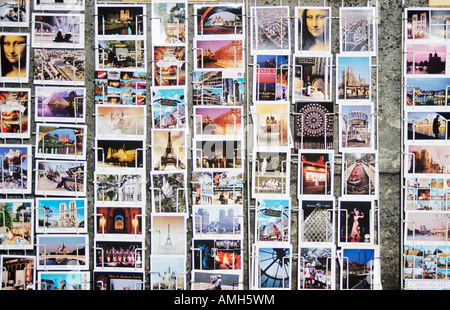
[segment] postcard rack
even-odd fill
[[[93,1],[94,12],[89,13],[83,1],[48,1],[27,8],[28,20],[16,34],[0,21],[0,41],[9,32],[25,41],[27,53],[35,55],[33,64],[28,56],[26,78],[0,76],[1,139],[6,141],[0,148],[2,196],[0,214],[0,266],[4,271],[20,263],[23,278],[10,275],[1,288],[7,290],[22,279],[29,289],[44,290],[69,289],[96,290],[314,290],[381,289],[380,268],[378,101],[378,1],[369,1],[358,7],[346,7],[344,1],[331,5],[325,0],[314,6],[282,0],[261,7],[256,0],[227,1],[155,0],[147,2]],[[319,19],[323,29],[315,41],[308,38],[308,13]],[[359,266],[368,276],[360,282],[350,266]],[[355,30],[352,22],[365,25]],[[3,132],[5,126],[18,129]],[[332,43],[339,43],[338,54]]]
[[[448,47],[448,38],[445,33],[447,9],[437,7],[408,7],[403,1],[402,22],[402,102],[401,106],[402,118],[402,180],[401,203],[402,208],[401,271],[402,288],[409,290],[422,289],[441,290],[449,288],[447,259],[449,214],[448,209],[448,143],[448,83],[448,74],[444,56]],[[422,49],[426,52],[425,58]]]

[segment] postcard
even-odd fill
[[[133,39],[126,39],[120,40],[115,37],[112,39],[97,39],[95,52],[96,56],[95,67],[96,70],[132,71],[146,71],[147,69],[146,43],[145,39],[138,39],[133,37]]]
[[[254,56],[254,65],[256,68],[252,71],[254,72],[253,79],[254,79],[253,86],[253,100],[256,101],[268,102],[273,101],[282,101],[289,100],[290,69],[290,57],[287,55],[269,55],[263,54]]]
[[[34,199],[0,199],[0,210],[1,208],[0,218],[2,225],[0,228],[0,250],[21,250],[32,249],[34,246]]]
[[[0,193],[7,194],[27,194],[31,193],[32,179],[32,156],[31,145],[27,144],[2,144],[0,147],[0,156],[2,159],[0,186]]]
[[[357,54],[362,53],[375,56],[377,52],[377,46],[378,42],[376,42],[377,34],[377,22],[378,16],[375,7],[339,7],[340,49],[341,53],[355,53]]]
[[[28,83],[28,74],[30,66],[29,47],[30,47],[29,34],[20,32],[19,33],[13,32],[0,32],[0,44],[2,48],[0,50],[0,62],[1,66],[0,75],[0,82],[7,83]]]
[[[450,13],[450,9],[434,9],[430,11],[429,22],[429,26],[430,38],[433,40],[446,40],[450,37],[446,30],[447,30],[448,24],[447,20]]]
[[[158,46],[153,46],[153,71],[152,69],[153,77],[153,86],[182,86],[186,85],[187,55],[186,46],[180,45],[175,46],[167,45]]]
[[[36,222],[35,229],[36,233],[87,233],[88,219],[87,221],[88,213],[88,207],[86,198],[36,198]]]
[[[36,263],[35,261],[36,257],[34,256],[22,255],[14,255],[4,254],[0,256],[0,267],[3,272],[3,276],[0,281],[2,290],[36,290],[36,273],[35,269]]]
[[[143,173],[117,173],[117,168],[115,173],[111,172],[106,173],[94,172],[94,201],[96,205],[107,206],[123,206],[125,202],[129,206],[142,206],[146,200],[146,192],[145,188],[146,184],[146,180]]]
[[[250,39],[251,54],[274,53],[291,53],[290,40],[290,8],[287,6],[257,6],[251,7],[250,16]]]
[[[123,272],[118,272],[114,271],[104,272],[94,271],[93,276],[93,283],[94,290],[144,290],[145,278],[143,272],[133,272],[129,271]]]
[[[193,208],[193,229],[194,238],[209,239],[225,238],[236,239],[243,237],[244,227],[244,218],[242,206],[232,205],[213,205],[205,206],[195,205]]]
[[[255,239],[259,243],[265,243],[290,242],[291,226],[291,203],[290,198],[286,199],[276,199],[269,198],[265,199],[256,199]]]
[[[71,11],[83,11],[85,8],[85,1],[83,0],[34,0],[34,9],[37,10],[54,11],[52,10]]]
[[[113,172],[119,170],[127,169],[127,171],[136,171],[145,169],[145,147],[143,139],[131,140],[103,139],[95,139],[95,154],[96,170],[104,172],[109,171]]]
[[[267,290],[272,290],[291,289],[292,281],[292,246],[289,244],[285,246],[282,245],[278,246],[263,245],[257,244],[253,248],[252,269],[252,275],[251,283],[252,289]]]
[[[151,145],[152,162],[151,169],[157,171],[185,170],[187,166],[187,143],[185,130],[167,130],[160,129],[156,130],[152,130],[152,147]]]
[[[426,9],[406,9],[406,25],[405,29],[406,35],[406,39],[411,40],[423,40],[430,39],[430,10]]]
[[[209,291],[216,290],[243,290],[243,276],[241,271],[231,273],[222,271],[192,271],[193,274],[191,284],[191,290],[205,290]]]
[[[299,289],[306,290],[334,290],[336,287],[336,251],[334,247],[330,246],[317,246],[302,246],[299,251],[299,257],[300,255],[298,272],[299,284]]]
[[[100,240],[101,239],[118,240],[122,239],[129,240],[133,240],[143,238],[145,233],[143,233],[145,216],[143,207],[129,206],[125,204],[120,206],[95,206],[94,213],[94,228],[96,239]]]
[[[220,170],[237,169],[244,168],[244,149],[242,143],[242,139],[237,140],[227,140],[223,141],[215,140],[197,140],[193,141],[194,151],[193,149],[194,171],[208,169]]]
[[[244,122],[243,107],[226,107],[194,106],[192,114],[194,119],[194,138],[207,139],[226,139],[243,137],[244,127]]]
[[[195,27],[194,34],[196,37],[211,36],[217,37],[222,36],[242,36],[245,32],[245,16],[243,4],[228,4],[206,5],[196,4],[194,5],[195,23]]]
[[[172,215],[153,215],[151,218],[151,251],[152,255],[186,255],[186,217],[183,215],[178,215],[174,214]]]
[[[162,256],[150,255],[150,290],[183,290],[187,289],[186,285],[186,257],[181,255],[182,256],[172,256],[160,255]]]
[[[347,290],[377,290],[381,289],[381,281],[380,274],[381,270],[380,261],[380,250],[378,246],[374,246],[366,245],[367,246],[357,248],[351,247],[344,247],[338,251],[339,260],[342,265],[341,271],[348,270],[348,272],[341,272],[340,287]],[[361,275],[360,270],[364,270],[364,275]]]
[[[295,34],[294,38],[295,42],[295,52],[311,52],[316,53],[320,52],[329,53],[331,52],[331,34],[332,16],[330,7],[321,7],[317,6],[307,7],[295,7]]]
[[[424,143],[426,144],[408,144],[405,153],[405,174],[432,175],[436,175],[447,174],[450,170],[450,163],[448,159],[449,150],[450,146],[446,144]]]
[[[37,250],[37,270],[58,270],[75,271],[88,270],[89,266],[89,238],[87,235],[69,234],[39,234],[36,236]]]
[[[449,237],[448,228],[448,224],[450,217],[450,213],[446,211],[420,211],[409,211],[405,212],[405,235],[404,233],[405,242],[415,242],[427,244],[441,244],[446,245]]]
[[[334,125],[335,119],[334,102],[295,102],[294,123],[294,149],[298,151],[302,149],[333,149],[334,135]]]
[[[431,79],[427,79],[416,76],[409,76],[405,78],[404,96],[405,100],[404,105],[404,109],[418,111],[433,110],[437,107],[442,110],[447,109],[450,104],[449,88],[450,84],[450,78],[442,77],[436,77]]]
[[[33,48],[34,58],[33,83],[40,85],[60,85],[83,86],[85,82],[85,49],[58,49],[36,48],[34,50]]]
[[[187,129],[188,118],[186,116],[186,107],[187,109],[186,95],[187,89],[184,87],[152,87],[152,93],[151,106],[153,115],[152,120],[152,129]]]
[[[215,37],[206,39],[202,38],[194,39],[193,46],[193,54],[194,70],[214,71],[221,70],[243,70],[245,61],[245,47],[243,39],[233,39],[235,38],[219,39]]]
[[[450,137],[450,133],[448,127],[450,112],[439,110],[436,110],[427,112],[426,111],[406,112],[406,118],[404,121],[404,129],[407,134],[405,136],[405,143],[412,144],[416,142],[433,141],[437,143],[446,142]]]
[[[312,195],[323,196],[332,196],[334,193],[334,151],[299,150],[298,187],[298,193],[299,197]]]
[[[404,206],[405,211],[411,210],[414,211],[450,211],[450,206],[449,202],[450,194],[450,180],[443,175],[438,175],[433,177],[419,177],[421,178],[412,177],[406,178],[406,184],[404,188],[404,195],[405,199]]]
[[[194,171],[191,177],[192,199],[194,205],[243,205],[243,187],[244,183],[243,180],[244,172],[242,169],[214,170],[208,169],[203,171]]]
[[[145,249],[142,241],[119,241],[115,240],[113,241],[95,240],[94,245],[94,260],[95,262],[94,269],[100,271],[139,271],[143,270],[144,266],[143,260],[145,256]]]
[[[275,148],[288,148],[290,145],[290,141],[289,137],[290,133],[290,125],[289,121],[290,115],[290,103],[286,102],[280,103],[261,103],[261,102],[254,105],[251,111],[253,120],[254,138],[254,146],[261,149],[263,148],[269,150]]]
[[[447,51],[447,45],[434,41],[435,43],[426,44],[422,43],[406,43],[405,50],[405,66],[406,70],[405,74],[407,75],[441,76],[446,74],[448,65],[446,61]]]
[[[95,104],[135,105],[146,105],[147,89],[146,72],[118,71],[109,69],[105,71],[96,71],[94,81],[94,100]]]
[[[303,244],[319,244],[324,243],[333,244],[335,241],[335,203],[334,199],[320,198],[312,200],[308,198],[309,199],[300,200],[299,203],[301,210],[299,220],[299,241]]]
[[[182,0],[170,2],[158,0],[152,2],[151,32],[152,42],[155,44],[186,44],[188,35],[187,26],[187,19],[188,21],[187,13],[188,9],[186,0]]]
[[[0,88],[0,138],[25,139],[30,138],[29,124],[31,111],[31,89],[27,88]]]
[[[283,151],[267,151],[253,150],[252,173],[252,197],[263,197],[267,198],[272,197],[289,197],[290,181],[290,174],[291,160],[289,151],[281,152]]]
[[[35,121],[44,122],[71,123],[84,123],[86,120],[86,88],[82,87],[45,87],[35,86]]]
[[[84,48],[85,20],[84,14],[73,14],[37,13],[32,13],[32,21],[33,29],[31,32],[32,43],[31,47],[36,48],[56,48],[60,49],[69,48]]]
[[[246,91],[244,80],[244,71],[235,70],[237,71],[218,70],[212,71],[194,71],[192,75],[193,93],[193,105],[226,105],[230,106],[243,105]]]
[[[0,27],[28,27],[29,25],[30,5],[30,1],[22,1],[16,0],[10,1],[6,0],[2,0],[0,3],[1,14],[0,15]]]
[[[144,105],[125,105],[103,104],[96,104],[95,107],[96,112],[95,115],[95,127],[96,133],[95,135],[97,139],[111,139],[124,140],[141,139],[145,140],[147,127],[146,129],[147,107]]]
[[[78,197],[86,195],[86,179],[87,165],[86,161],[45,160],[39,160],[37,159],[35,164],[36,168],[35,179],[35,194],[40,195],[69,196]]]
[[[293,70],[292,95],[292,101],[315,101],[313,102],[322,101],[329,101],[332,97],[332,60],[331,56],[312,56],[305,54],[294,56]]]
[[[95,5],[96,15],[94,19],[94,25],[96,30],[95,37],[105,37],[110,36],[114,38],[129,36],[131,38],[136,38],[136,36],[141,36],[145,35],[146,29],[146,5],[128,4],[122,4],[116,3],[114,4],[99,4]]]
[[[62,159],[85,160],[86,158],[87,125],[58,124],[56,123],[38,123],[36,126],[36,132],[35,155],[36,158]]]
[[[374,231],[374,207],[375,202],[371,200],[365,200],[357,201],[341,199],[339,201],[338,219],[339,235],[339,243],[344,244],[361,245],[374,244],[375,240]]]
[[[340,131],[339,129],[340,151],[345,152],[368,150],[373,150],[375,147],[375,137],[376,135],[375,130],[376,116],[374,112],[374,104],[353,104],[341,103],[339,106],[339,123]]]
[[[344,196],[361,197],[378,197],[378,154],[374,152],[350,152],[343,154],[342,165],[342,195]]]
[[[241,240],[236,240],[220,239],[216,240],[208,239],[207,240],[201,239],[193,239],[192,244],[193,269],[196,270],[241,270],[243,265],[242,254],[243,249],[242,247]]]
[[[344,101],[349,101],[353,102],[358,101],[370,102],[372,89],[371,80],[371,58],[368,56],[345,56],[341,54],[336,56],[337,57],[336,64],[337,68],[336,71],[337,77],[336,86],[337,100],[341,102]]]
[[[90,283],[91,283],[89,271],[70,271],[66,272],[62,271],[40,271],[38,274],[38,290],[48,290],[52,291],[71,290],[90,290]]]
[[[152,199],[152,211],[155,212],[183,213],[187,212],[187,194],[188,190],[187,185],[187,179],[186,172],[152,172],[150,177],[151,181]]]

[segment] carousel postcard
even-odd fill
[[[332,97],[332,60],[331,56],[319,56],[299,55],[294,57],[293,69],[292,96],[292,101],[330,101]]]
[[[146,71],[147,69],[146,43],[145,39],[140,39],[136,38],[119,40],[115,37],[111,39],[97,39],[96,42],[95,55],[96,53],[95,69],[98,70],[132,71]]]
[[[0,16],[0,27],[28,27],[29,25],[30,8],[30,4],[29,0],[11,0],[13,1],[5,0],[0,0],[0,7],[1,11]]]
[[[33,50],[34,56],[33,83],[39,85],[47,85],[84,86],[85,82],[85,69],[86,51],[83,49],[58,49],[36,48]]]
[[[216,171],[232,169],[239,169],[244,167],[244,148],[242,139],[235,139],[231,140],[222,141],[216,140],[195,140],[193,143],[193,151],[194,171],[208,169],[212,169]]]
[[[0,82],[7,83],[28,83],[30,64],[30,59],[29,54],[30,50],[29,33],[18,32],[20,33],[12,32],[0,32],[0,66],[1,64],[0,73]]]
[[[250,51],[252,55],[265,53],[274,54],[291,53],[290,39],[291,33],[290,22],[290,8],[287,6],[255,6],[251,8],[250,15]]]
[[[96,32],[96,37],[105,37],[110,36],[115,38],[120,37],[130,36],[130,38],[138,36],[145,36],[146,30],[146,9],[145,5],[131,4],[122,4],[117,3],[113,4],[98,4],[95,6],[96,14],[94,19]]]
[[[290,179],[290,169],[291,165],[290,158],[290,151],[269,151],[253,150],[252,173],[252,197],[263,197],[267,198],[272,197],[289,197]]]
[[[186,236],[186,219],[185,215],[172,214],[170,215],[153,215],[151,218],[152,235],[151,240],[151,251],[152,255],[186,255],[186,247],[187,243]]]
[[[47,271],[51,270],[68,271],[80,271],[88,270],[89,266],[89,237],[85,234],[40,234],[36,236],[37,270],[42,270]]]
[[[142,206],[146,200],[146,181],[144,173],[118,173],[117,168],[115,173],[106,173],[94,172],[94,201],[97,206],[122,206],[126,203],[130,206]]]
[[[143,139],[129,140],[105,139],[95,139],[95,154],[96,170],[104,172],[109,171],[113,172],[118,171],[137,171],[145,169],[145,145]]]
[[[85,290],[91,290],[90,286],[91,282],[90,277],[90,271],[69,271],[65,272],[61,271],[40,271],[38,274],[38,290],[61,291],[65,290],[69,291],[78,290],[76,291]]]
[[[153,1],[152,0],[151,31],[152,42],[155,44],[186,44],[188,35],[187,24],[188,19],[187,14],[188,9],[186,0],[179,0],[171,2],[168,2],[164,0],[157,0]]]
[[[2,172],[0,176],[0,193],[5,194],[27,194],[31,193],[32,175],[32,152],[30,144],[2,144],[0,147],[0,156],[2,159]]]
[[[301,209],[299,221],[299,230],[298,235],[299,239],[302,244],[333,244],[335,241],[335,200],[332,198],[324,198],[312,199],[308,198],[299,200],[299,204]]]
[[[199,39],[194,39],[193,55],[194,57],[194,70],[212,71],[223,70],[244,70],[245,54],[244,52],[245,48],[243,39],[219,39],[215,37],[206,39],[203,38]]]
[[[169,86],[173,87],[186,85],[186,79],[187,61],[186,57],[187,55],[186,46],[182,45],[170,46],[172,45],[158,45],[153,47],[153,68],[152,72],[153,76],[153,86]]]
[[[31,89],[27,88],[0,88],[0,110],[1,114],[0,119],[0,138],[22,139],[26,139],[30,138],[30,133],[29,126],[31,110]]]
[[[224,107],[194,106],[193,110],[194,126],[194,138],[209,139],[226,139],[243,137],[244,130],[243,126],[244,120],[243,111],[243,107]]]
[[[290,242],[291,224],[291,203],[290,198],[286,199],[275,199],[272,198],[268,199],[257,199],[256,203],[255,238],[258,243],[265,243]]]
[[[151,106],[153,115],[152,120],[152,129],[185,129],[189,120],[186,116],[186,87],[152,87],[152,93]]]
[[[87,233],[88,218],[88,207],[86,198],[60,198],[40,197],[36,199],[36,227],[35,229],[36,233]]]
[[[122,205],[123,206],[94,206],[94,227],[95,235],[97,240],[103,239],[108,240],[120,240],[124,239],[129,240],[142,239],[146,233],[142,231],[145,219],[144,210],[140,205],[139,207]]]
[[[32,13],[32,19],[33,29],[31,33],[32,43],[31,47],[36,48],[55,48],[62,49],[67,48],[69,49],[84,48],[85,42],[85,25],[84,14],[66,14],[44,13]]]
[[[243,36],[245,32],[245,16],[243,4],[227,4],[205,5],[198,4],[194,6],[195,22],[195,28],[194,33],[196,37],[211,36],[217,37],[226,36]]]
[[[87,151],[86,147],[87,135],[87,125],[60,124],[56,123],[38,123],[36,126],[36,132],[35,155],[36,158],[66,159],[77,160],[85,160]]]
[[[143,139],[145,140],[147,127],[146,129],[147,107],[144,105],[125,105],[103,104],[95,105],[95,121],[96,139],[118,139],[122,140]]]
[[[54,160],[50,160],[36,160],[35,167],[36,165],[35,182],[35,195],[44,195],[81,197],[86,195],[86,179],[87,165],[86,161]]]
[[[151,181],[152,203],[152,208],[153,212],[167,213],[187,213],[187,194],[188,190],[186,180],[187,182],[186,171],[173,172],[152,172],[150,177]]]
[[[295,34],[294,38],[295,42],[295,52],[297,53],[301,52],[324,53],[331,53],[331,34],[332,16],[330,7],[321,7],[317,6],[307,7],[300,6],[302,7],[295,7]]]
[[[1,289],[6,291],[19,290],[35,290],[36,280],[36,272],[35,268],[36,264],[36,257],[29,255],[22,255],[2,254],[0,257],[0,268],[4,271],[5,277],[4,275],[0,281]],[[9,270],[15,272],[6,272]]]
[[[243,266],[243,249],[242,240],[238,239],[192,239],[192,246],[193,268],[195,270],[211,271],[215,270],[219,271],[224,270],[242,270]]]
[[[23,250],[32,249],[34,246],[34,208],[35,204],[33,199],[0,199],[0,220],[2,220],[2,225],[0,228],[0,250]]]
[[[37,86],[35,89],[35,121],[42,122],[74,123],[84,123],[86,120],[86,88],[82,87],[45,87]]]
[[[195,239],[200,238],[204,239],[227,238],[239,239],[243,237],[244,229],[244,225],[243,218],[244,218],[242,206],[232,205],[215,205],[203,206],[195,205],[193,208],[193,214],[194,229],[193,233]]]
[[[101,240],[95,240],[94,245],[94,258],[95,264],[94,268],[99,271],[142,271],[144,268],[145,247],[142,241],[121,241],[115,240],[111,241]]]

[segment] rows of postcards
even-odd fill
[[[449,35],[447,30],[450,10],[446,9],[417,7],[405,9],[403,41],[404,54],[403,61],[403,140],[404,144],[403,169],[403,206],[404,222],[402,256],[402,276],[404,289],[448,289],[450,285],[450,276],[448,260],[450,249],[448,242],[449,233],[448,224],[450,216],[449,209],[449,180],[448,176],[449,132],[448,126],[449,112],[448,87],[450,80],[446,58],[449,48],[448,41]]]

